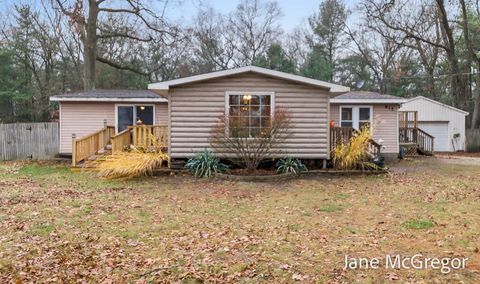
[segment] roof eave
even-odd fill
[[[252,72],[283,79],[314,86],[336,94],[342,94],[350,91],[350,88],[314,79],[304,77],[297,75],[282,72],[253,66],[247,66],[234,69],[225,70],[187,77],[163,82],[148,84],[148,90],[168,91],[172,87],[184,84],[198,82],[216,78],[224,77],[248,72]]]
[[[331,100],[330,98],[330,103],[339,103],[360,104],[368,104],[366,103],[375,104],[401,104],[407,102],[407,100],[403,99],[338,99],[332,98]]]
[[[449,108],[453,110],[461,113],[468,117],[469,113],[470,112],[465,111],[449,105],[445,104],[429,98],[422,96],[416,96],[418,97],[411,98],[406,101],[407,102],[415,101],[416,100],[420,99],[424,99],[433,103]]]
[[[168,102],[168,100],[164,98],[99,98],[87,97],[83,98],[77,97],[72,97],[68,98],[62,97],[52,96],[48,99],[53,102]]]

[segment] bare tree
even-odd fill
[[[95,88],[96,61],[104,63],[118,69],[125,70],[148,76],[149,74],[143,70],[131,66],[122,62],[115,62],[102,56],[98,52],[98,44],[100,40],[115,38],[122,38],[132,40],[138,42],[148,42],[156,40],[168,40],[165,36],[173,34],[163,19],[163,13],[155,11],[148,7],[144,1],[138,0],[126,0],[120,5],[104,6],[105,0],[87,0],[87,7],[83,6],[85,1],[79,0],[70,1],[67,3],[63,0],[52,0],[63,13],[68,16],[71,22],[75,27],[83,43],[84,81],[84,90],[91,90]],[[115,26],[109,25],[102,21],[104,18],[113,15],[118,15],[130,20],[129,25]]]
[[[397,42],[402,42],[402,38],[394,31],[390,31],[388,34],[384,33],[383,35],[377,32],[372,23],[366,23],[359,25],[357,30],[353,30],[347,27],[346,32],[349,37],[352,41],[359,55],[363,57],[365,63],[369,68],[373,76],[373,85],[378,86],[378,90],[383,93],[387,93],[387,80],[401,68],[400,63],[401,54],[403,46]]]
[[[233,30],[227,25],[227,21],[224,16],[216,13],[211,7],[205,10],[200,10],[195,20],[195,25],[193,28],[193,33],[192,44],[193,44],[197,61],[197,73],[203,73],[218,70],[227,69],[233,65],[238,65],[235,61],[234,63],[236,49],[235,36]]]
[[[451,72],[451,93],[457,106],[464,109],[467,109],[467,97],[466,84],[458,56],[457,43],[454,34],[454,28],[449,14],[449,10],[444,0],[436,0],[434,5],[436,13],[435,14],[438,20],[442,37],[442,42],[434,41],[429,37],[425,37],[421,29],[426,14],[431,14],[431,3],[427,1],[420,1],[418,5],[414,5],[413,1],[405,0],[392,2],[384,0],[365,0],[364,5],[368,17],[377,21],[383,24],[385,29],[389,29],[403,33],[406,39],[416,40],[422,43],[437,47],[441,49],[445,52]]]
[[[260,54],[264,53],[271,43],[277,39],[281,34],[281,30],[278,21],[282,14],[277,2],[262,2],[259,0],[242,0],[234,12],[230,14],[228,22],[230,30],[234,31],[235,45],[238,55],[238,60],[236,65],[249,65],[253,63]]]
[[[465,0],[459,0],[461,13],[461,24],[463,32],[463,36],[467,50],[469,59],[476,65],[477,70],[480,70],[480,58],[478,52],[478,47],[475,42],[473,38],[469,17],[469,10],[476,14],[478,18],[480,15],[478,8],[479,6],[479,1],[476,1],[476,9],[469,9]],[[480,125],[480,88],[478,88],[480,81],[480,74],[476,74],[476,92],[474,96],[474,102],[473,113],[471,119],[471,128],[478,128]]]

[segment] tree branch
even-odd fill
[[[108,65],[117,69],[130,71],[135,73],[141,75],[149,77],[150,74],[146,73],[131,67],[127,66],[121,65],[117,63],[101,57],[97,55],[96,60],[98,61]]]

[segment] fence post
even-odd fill
[[[76,142],[75,144],[76,134],[74,133],[72,133],[72,167],[75,167],[76,165]]]

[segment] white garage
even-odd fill
[[[441,152],[452,152],[465,150],[465,119],[468,114],[469,113],[464,111],[422,96],[418,96],[409,100],[401,106],[400,111],[418,111],[418,127],[434,137],[434,151]]]

